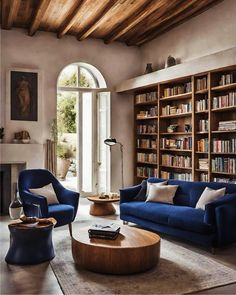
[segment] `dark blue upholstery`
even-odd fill
[[[39,204],[41,211],[41,215],[43,218],[54,217],[57,221],[57,226],[61,226],[73,222],[77,213],[79,198],[79,193],[69,190],[63,187],[53,174],[47,170],[43,169],[28,169],[21,172],[19,176],[19,191],[20,197],[22,201],[25,215],[30,216],[34,216],[34,211],[35,207],[31,204]],[[29,191],[30,188],[37,188],[45,186],[50,183],[52,183],[54,189],[60,204],[52,205],[48,206],[47,201],[45,197],[34,194]]]
[[[234,184],[207,182],[192,182],[173,180],[168,180],[168,184],[173,185],[179,185],[174,198],[174,205],[158,202],[141,202],[134,200],[141,189],[141,185],[120,190],[120,216],[122,220],[133,222],[150,229],[169,234],[206,246],[217,247],[236,242],[236,185]],[[195,209],[196,204],[206,186],[215,189],[226,187],[226,195],[222,197],[218,200],[211,203],[207,204],[205,210],[199,209]],[[164,179],[153,178],[149,178],[148,182],[159,182]]]

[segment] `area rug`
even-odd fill
[[[161,258],[157,267],[147,272],[133,275],[125,275],[121,276],[115,275],[104,275],[87,271],[74,264],[71,252],[71,242],[68,237],[68,233],[61,232],[56,234],[55,243],[56,257],[50,263],[64,294],[97,294],[95,295],[105,294],[185,294],[224,285],[236,282],[236,271],[229,268],[209,258],[178,245],[165,239],[161,240]]]

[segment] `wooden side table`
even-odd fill
[[[43,224],[36,223],[32,224],[21,223],[17,223],[9,224],[8,226],[10,233],[10,247],[6,256],[5,260],[8,264],[25,265],[31,265],[41,263],[53,259],[55,256],[52,240],[52,231],[55,223]]]
[[[88,200],[92,202],[93,202],[90,206],[90,212],[89,210],[90,215],[97,216],[113,215],[116,211],[115,208],[112,203],[115,202],[119,202],[120,200],[120,198],[119,197],[115,198],[100,199],[99,196],[90,196],[92,197],[87,197]]]

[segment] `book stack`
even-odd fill
[[[102,224],[94,224],[91,226],[90,227],[88,231],[89,235],[89,239],[90,238],[107,239],[112,240],[116,239],[119,234],[120,230],[120,226],[116,224],[112,223],[106,225]]]
[[[197,91],[204,90],[207,88],[207,77],[205,77],[197,79],[197,81],[196,85]]]
[[[204,111],[208,109],[208,100],[206,96],[204,99],[199,99],[201,100],[196,101],[196,111],[199,112]]]
[[[229,121],[221,121],[220,120],[218,129],[219,131],[223,130],[221,131],[226,130],[236,130],[236,120],[233,120]]]
[[[209,162],[207,158],[199,158],[199,169],[204,170],[208,170],[209,164]]]
[[[233,83],[234,83],[234,76],[231,72],[230,74],[225,74],[221,75],[219,82],[219,85],[222,86],[227,85]]]

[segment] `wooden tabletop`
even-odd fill
[[[54,218],[50,218],[48,219],[49,223],[43,223],[39,221],[40,222],[26,223],[22,222],[20,219],[16,220],[9,224],[9,227],[14,227],[20,229],[38,229],[50,227],[56,224],[56,220]]]
[[[102,199],[98,197],[100,196],[91,196],[86,198],[89,199],[87,200],[97,203],[103,203],[112,202],[116,202],[120,201],[120,198],[119,197],[113,198],[106,198]]]

